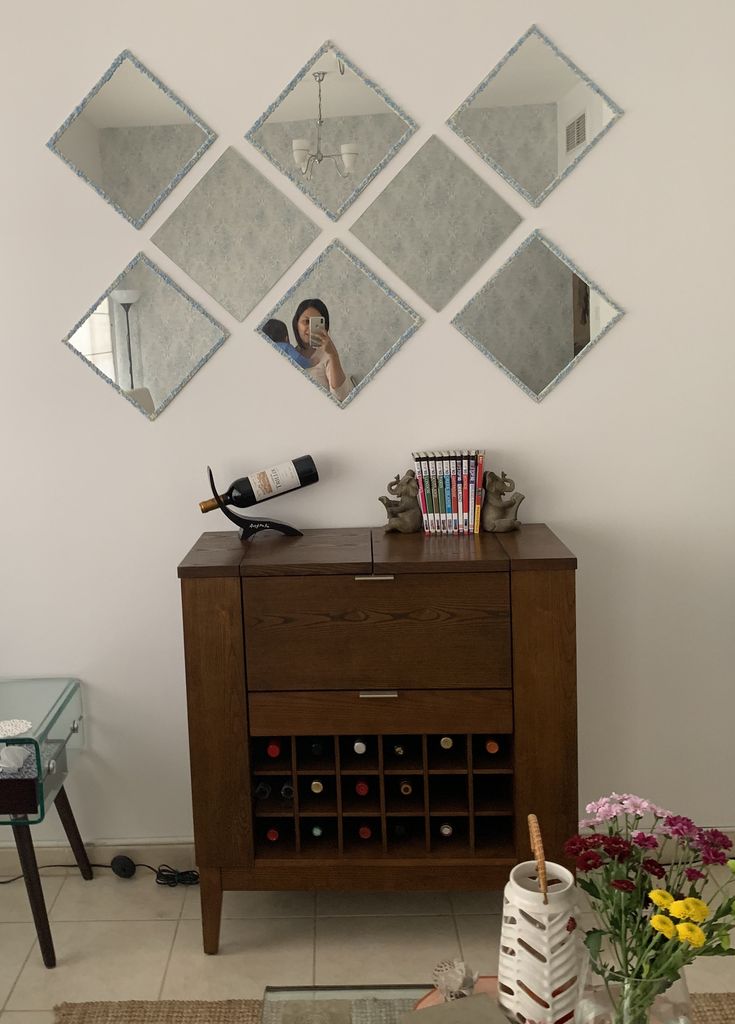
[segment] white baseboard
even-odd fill
[[[147,864],[155,868],[162,864],[167,864],[176,870],[190,870],[196,866],[193,841],[148,841],[137,840],[127,843],[115,840],[84,844],[92,864],[108,865],[115,855],[122,854],[130,857],[138,864]],[[43,874],[62,874],[77,870],[69,844],[56,845],[34,844],[37,861],[40,867],[46,865],[69,865],[69,868],[48,868]],[[3,845],[0,849],[0,876],[13,876],[22,874],[15,845]]]

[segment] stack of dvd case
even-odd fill
[[[483,488],[485,452],[481,450],[465,450],[461,451],[425,451],[412,453],[414,461],[425,535],[471,534],[480,532],[480,512],[484,496]]]

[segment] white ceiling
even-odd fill
[[[84,117],[97,128],[116,127],[131,127],[184,124],[191,123],[189,116],[167,95],[126,58],[84,110]]]
[[[547,44],[534,34],[529,37],[506,63],[472,104],[472,109],[529,104],[554,103],[582,81],[561,58],[557,57]]]
[[[322,108],[324,117],[357,116],[392,112],[382,98],[347,67],[343,76],[339,73],[336,55],[330,51],[320,58],[299,83],[286,97],[268,119],[270,123],[317,118],[317,85],[312,76],[315,71],[326,71],[327,75],[322,84]]]

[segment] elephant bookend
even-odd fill
[[[387,484],[387,491],[394,497],[381,496],[377,499],[384,505],[388,520],[384,530],[387,532],[395,531],[403,533],[413,533],[421,530],[423,521],[422,512],[418,497],[419,487],[414,470],[407,470],[402,477],[397,474],[393,480]]]

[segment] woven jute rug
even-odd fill
[[[261,1024],[262,1002],[257,1000],[195,1001],[141,1001],[62,1003],[55,1008],[55,1024]],[[714,993],[710,994],[692,994],[693,1016],[692,1024],[735,1024],[735,993]]]

